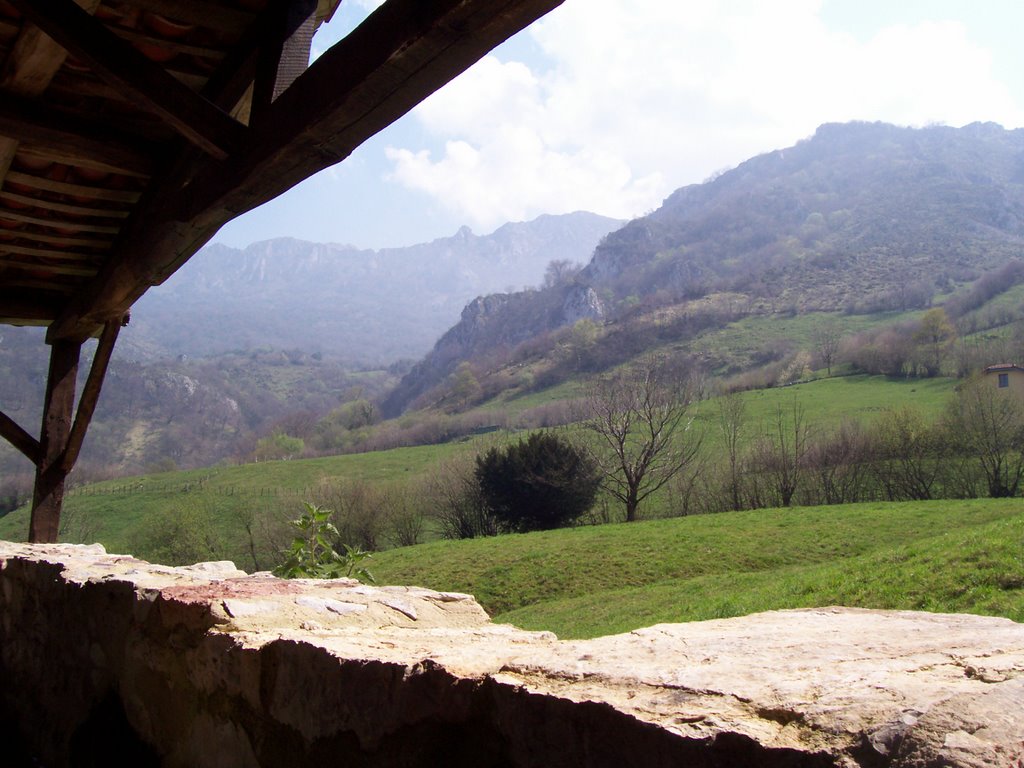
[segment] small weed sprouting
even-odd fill
[[[332,511],[304,501],[305,513],[291,523],[298,531],[286,553],[285,561],[273,570],[274,575],[283,578],[313,578],[326,579],[348,577],[371,583],[375,582],[373,576],[362,563],[373,555],[369,552],[343,543],[345,554],[340,554],[332,547],[331,538],[338,539],[338,531],[330,521]]]

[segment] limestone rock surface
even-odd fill
[[[0,543],[0,715],[15,723],[32,751],[48,766],[102,759],[111,737],[138,750],[137,765],[202,766],[370,765],[375,766],[893,766],[900,768],[1000,766],[1024,768],[1024,625],[1000,618],[835,608],[770,612],[734,619],[654,627],[580,642],[492,623],[471,596],[409,587],[367,587],[350,580],[285,582],[265,574],[247,575],[225,562],[174,569],[104,552],[100,547]]]

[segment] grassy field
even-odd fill
[[[97,540],[112,550],[152,557],[143,538],[158,520],[186,509],[202,511],[216,539],[223,542],[215,556],[250,564],[242,521],[253,512],[273,511],[297,516],[300,499],[312,499],[318,486],[340,480],[363,480],[375,483],[419,482],[437,470],[443,462],[457,455],[474,455],[492,442],[514,438],[506,432],[451,443],[305,460],[278,461],[157,474],[93,484],[70,492],[64,506],[69,525],[66,540]],[[854,376],[825,379],[793,386],[743,393],[749,434],[754,434],[772,421],[779,406],[788,411],[796,401],[804,411],[805,422],[823,430],[836,425],[845,417],[868,422],[888,407],[911,405],[930,417],[938,417],[953,387],[952,379],[890,380],[883,377]],[[695,410],[697,426],[705,431],[705,449],[713,455],[719,440],[714,399],[700,403]],[[24,539],[28,528],[28,509],[22,508],[0,519],[0,539]],[[650,516],[669,515],[666,496],[652,498],[645,513]]]
[[[788,317],[776,315],[752,315],[719,328],[709,330],[681,346],[701,356],[724,361],[724,366],[750,367],[753,355],[780,345],[790,349],[814,349],[813,334],[825,323],[831,323],[846,336],[893,323],[915,319],[922,315],[920,311],[894,312],[865,315],[849,315],[833,313],[809,313]]]
[[[1016,499],[871,504],[743,512],[556,531],[460,542],[439,542],[376,554],[371,567],[380,583],[406,583],[473,593],[496,619],[526,628],[551,630],[564,637],[588,637],[625,631],[650,624],[726,617],[773,609],[832,605],[986,613],[1024,621],[1024,501]]]

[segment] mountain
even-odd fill
[[[689,339],[710,326],[751,314],[798,314],[815,311],[842,311],[862,314],[922,307],[1024,253],[1024,130],[1008,131],[992,123],[913,129],[878,123],[823,124],[808,140],[753,158],[707,182],[678,189],[657,210],[612,232],[599,243],[586,267],[567,285],[478,299],[463,312],[462,319],[404,379],[386,401],[387,412],[397,413],[442,382],[461,361],[471,360],[484,369],[510,357],[501,345],[523,344],[578,321],[581,314],[556,310],[568,295],[591,297],[586,316],[604,324],[606,340],[626,326],[658,325],[658,341]],[[635,339],[617,342],[632,354],[643,344]],[[621,362],[620,356],[605,354],[604,365]]]
[[[508,286],[540,283],[550,261],[584,262],[602,236],[622,222],[583,212],[507,224],[488,236],[477,236],[465,227],[452,237],[410,247],[371,251],[348,246],[279,239],[257,243],[241,250],[215,244],[204,249],[165,283],[146,294],[133,308],[131,323],[122,333],[78,469],[95,477],[165,466],[193,467],[212,464],[227,456],[250,451],[257,437],[274,428],[297,430],[351,399],[375,398],[395,381],[390,372],[357,370],[420,355],[458,318],[461,307],[472,297]],[[0,333],[0,377],[4,382],[4,411],[33,433],[39,422],[47,362],[42,328],[9,328]],[[27,460],[4,442],[0,442],[0,480],[27,471]]]
[[[455,320],[465,303],[479,294],[540,283],[551,260],[586,261],[600,239],[622,222],[583,212],[557,216],[542,216],[530,222],[506,224],[488,236],[477,236],[467,226],[451,237],[405,248],[362,250],[346,245],[312,243],[294,239],[276,239],[253,244],[242,250],[216,244],[202,250],[162,286],[152,289],[134,306],[131,325],[122,338],[122,355],[143,359],[182,355],[204,356],[245,349],[278,348],[318,352],[359,364],[388,364],[398,359],[421,356]]]

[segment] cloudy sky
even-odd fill
[[[411,244],[453,234],[464,223],[482,235],[509,221],[529,220],[541,214],[588,210],[624,219],[655,209],[674,188],[701,181],[756,154],[796,143],[825,121],[876,120],[916,126],[994,121],[1008,127],[1024,127],[1024,48],[1018,38],[1024,26],[1024,3],[1014,0],[567,0],[562,6],[499,49],[358,150],[351,158],[225,227],[215,240],[236,246],[282,236],[376,248]],[[334,20],[319,32],[313,47],[323,50],[366,16],[380,0],[344,0]]]

